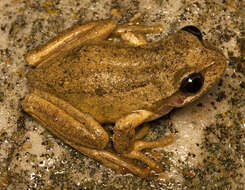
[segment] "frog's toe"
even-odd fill
[[[148,157],[144,154],[138,151],[132,150],[134,151],[129,152],[131,153],[124,154],[125,157],[133,159],[139,160],[146,164],[148,166],[153,170],[157,172],[162,172],[162,168],[161,164]]]
[[[173,143],[175,139],[176,138],[172,135],[169,135],[161,139],[154,141],[148,141],[150,142],[144,141],[140,141],[142,140],[135,141],[133,149],[135,151],[140,151],[147,148],[151,148],[164,147],[168,145]]]
[[[156,141],[145,142],[147,141],[135,141],[133,149],[131,152],[127,153],[124,154],[125,157],[138,160],[141,161],[147,165],[153,170],[157,172],[161,172],[162,171],[162,167],[161,164],[156,161],[155,161],[147,156],[141,152],[141,150],[149,148],[163,147],[167,145],[172,144],[174,141],[174,137],[171,135],[170,135]]]

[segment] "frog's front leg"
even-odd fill
[[[150,120],[155,117],[154,113],[144,110],[140,110],[135,112],[134,112],[121,119],[117,122],[116,123],[114,130],[113,141],[114,147],[116,151],[124,155],[125,157],[139,160],[143,162],[149,166],[152,169],[158,172],[162,170],[162,168],[159,163],[158,163],[150,158],[149,158],[144,154],[140,152],[142,150],[148,148],[164,147],[165,146],[172,143],[174,140],[173,136],[168,136],[162,139],[155,141],[148,142],[139,140],[136,140],[135,135],[135,128],[141,124],[145,122]]]
[[[44,45],[37,48],[29,52],[26,56],[26,60],[29,65],[33,66],[37,66],[42,63],[46,62],[55,57],[63,54],[71,49],[84,44],[88,42],[94,41],[98,41],[106,39],[112,32],[116,28],[116,24],[114,21],[110,20],[104,20],[100,21],[93,21],[86,23],[82,25],[77,25],[73,27],[66,30]]]
[[[60,99],[53,96],[47,93],[35,90],[32,94],[26,96],[22,103],[23,109],[39,121],[50,131],[65,142],[89,157],[93,158],[101,162],[107,166],[123,173],[130,171],[132,173],[141,177],[146,177],[150,173],[149,169],[145,168],[141,168],[130,161],[104,149],[108,143],[109,139],[108,135],[99,123],[95,121],[92,117],[79,111],[69,104]]]

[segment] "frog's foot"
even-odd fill
[[[144,154],[141,151],[141,150],[149,148],[163,147],[167,145],[172,143],[174,141],[174,137],[172,136],[168,136],[162,139],[156,141],[148,142],[137,140],[135,139],[139,139],[141,138],[146,134],[147,130],[145,127],[137,134],[135,136],[135,128],[141,124],[147,121],[149,121],[158,117],[160,116],[149,111],[143,110],[139,110],[130,114],[125,117],[120,119],[116,124],[114,129],[113,142],[115,150],[120,153],[124,156],[128,158],[139,160],[143,162],[147,165],[152,169],[156,171],[161,171],[161,167],[160,164],[148,157]]]
[[[120,36],[121,39],[129,45],[132,46],[140,46],[145,45],[148,43],[145,37],[145,34],[154,33],[159,33],[163,31],[163,28],[161,24],[157,25],[149,26],[140,24],[139,19],[141,16],[141,14],[140,13],[136,13],[129,21],[130,22],[120,25],[118,25],[112,34],[116,36]]]
[[[160,25],[150,26],[134,24],[136,25],[129,24],[126,24],[124,25],[119,25],[115,30],[113,33],[114,35],[119,36],[120,36],[123,41],[127,43],[131,46],[140,46],[148,44],[144,34],[151,33],[159,33],[163,31],[163,27]]]
[[[170,136],[167,136],[162,139],[155,141],[148,142],[144,141],[135,141],[133,146],[133,150],[132,150],[128,153],[124,153],[123,155],[128,158],[135,159],[141,161],[147,165],[153,170],[157,172],[161,172],[162,170],[162,166],[156,161],[150,158],[143,153],[141,151],[144,149],[152,148],[163,147],[167,145],[171,144],[174,142],[174,138],[172,135],[168,135]]]
[[[81,146],[78,146],[71,143],[67,143],[69,144],[73,147],[89,157],[94,159],[102,163],[106,166],[120,172],[121,173],[128,173],[130,172],[142,178],[144,178],[148,176],[150,172],[151,171],[147,168],[142,168],[136,165],[130,160],[129,159],[120,157],[113,153],[105,150],[101,150],[93,149]]]

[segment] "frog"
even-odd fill
[[[64,31],[48,42],[27,53],[25,59],[30,68],[26,75],[28,87],[30,91],[21,102],[23,109],[38,121],[55,136],[83,154],[102,163],[106,166],[122,173],[131,173],[142,178],[146,178],[152,173],[163,173],[163,167],[157,160],[147,155],[144,151],[150,151],[155,148],[164,147],[175,142],[176,136],[171,134],[159,139],[148,141],[143,139],[149,132],[148,123],[165,115],[175,108],[182,107],[196,100],[204,94],[220,79],[226,68],[226,59],[224,55],[202,38],[200,30],[193,26],[187,26],[156,41],[147,40],[146,35],[154,33],[161,33],[164,28],[160,25],[150,26],[132,22],[119,24],[112,19],[90,21],[80,25],[76,25]],[[112,125],[113,134],[109,134],[104,126]]]

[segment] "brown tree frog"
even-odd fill
[[[31,91],[22,102],[23,109],[39,121],[50,131],[65,142],[84,154],[101,162],[107,166],[121,172],[130,172],[141,177],[147,177],[150,171],[161,172],[162,168],[159,163],[141,152],[144,149],[159,147],[172,143],[175,139],[171,135],[155,141],[147,142],[141,139],[148,132],[142,132],[144,128],[137,134],[134,129],[142,124],[156,119],[166,114],[176,107],[181,107],[190,102],[194,101],[209,89],[222,75],[226,67],[226,58],[214,48],[209,48],[200,37],[185,29],[179,31],[156,42],[147,42],[144,35],[148,33],[161,32],[161,26],[145,26],[132,23],[117,25],[113,20],[104,20],[102,21],[94,21],[72,27],[59,35],[44,45],[28,53],[26,57],[27,64],[37,67],[27,73],[28,84]],[[110,137],[101,124],[114,124],[112,140],[113,144],[113,150],[107,148]],[[147,167],[143,167],[131,160],[137,160],[143,162]]]

